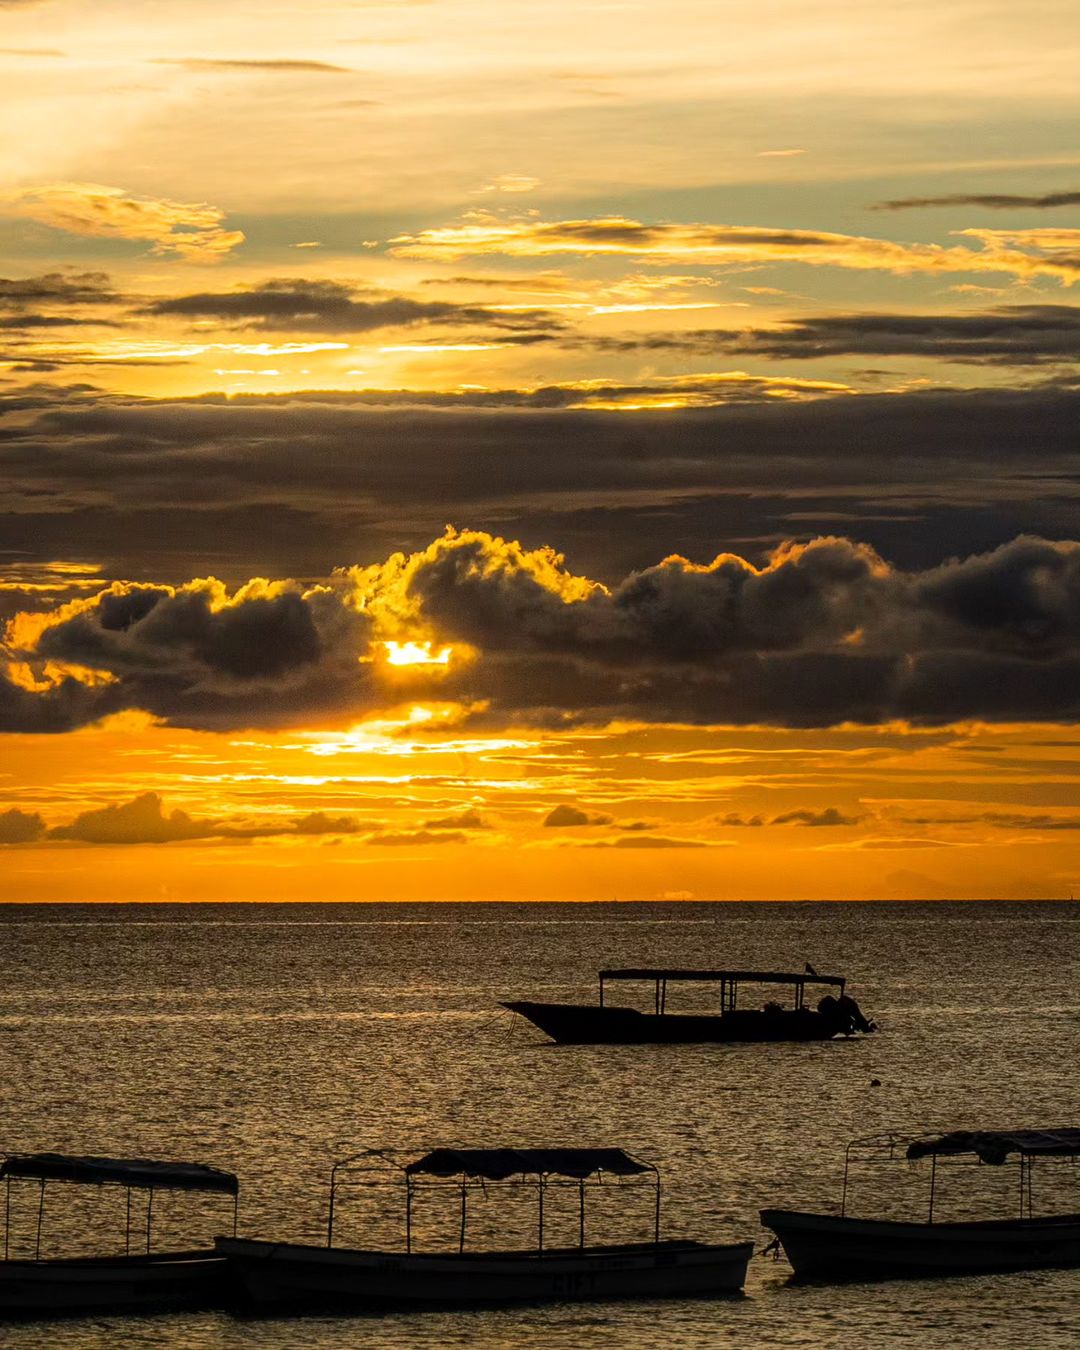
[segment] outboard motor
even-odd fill
[[[855,999],[843,993],[838,999],[830,995],[824,996],[817,1005],[817,1012],[834,1024],[836,1032],[846,1035],[850,1035],[857,1031],[865,1033],[870,1033],[876,1030],[876,1024],[866,1019]]]
[[[845,1018],[848,1022],[851,1030],[869,1033],[875,1030],[876,1026],[865,1018],[856,1000],[843,993],[837,1001],[837,1009]]]

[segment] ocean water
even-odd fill
[[[839,1200],[845,1142],[882,1130],[1080,1125],[1080,906],[1065,903],[857,904],[4,906],[0,911],[0,1150],[81,1152],[203,1161],[237,1171],[242,1180],[240,1232],[316,1242],[324,1238],[330,1161],[367,1147],[620,1145],[658,1164],[663,1174],[666,1235],[767,1243],[756,1216],[764,1205],[831,1209]],[[241,1320],[220,1312],[0,1326],[3,1348],[150,1346],[206,1350],[364,1347],[371,1350],[468,1345],[478,1350],[754,1347],[1076,1348],[1080,1334],[1080,1270],[844,1286],[791,1285],[785,1262],[756,1255],[741,1300],[587,1304],[429,1314]],[[807,959],[821,972],[841,973],[880,1033],[829,1044],[660,1047],[557,1047],[497,1005],[501,998],[593,999],[600,965],[700,965],[800,969]],[[42,1254],[55,1255],[113,1247],[124,1238],[122,1192],[50,1187]],[[1015,1168],[938,1172],[938,1216],[1015,1213]],[[900,1163],[856,1175],[848,1212],[921,1214],[927,1173]],[[156,1245],[183,1245],[226,1230],[232,1218],[220,1200],[161,1195],[155,1202]],[[399,1197],[364,1194],[341,1210],[340,1241],[395,1241],[401,1235]],[[603,1193],[589,1219],[594,1240],[647,1237],[649,1207]],[[1080,1210],[1080,1176],[1074,1163],[1041,1164],[1034,1173],[1035,1209]],[[528,1240],[533,1208],[474,1201],[476,1241]],[[28,1252],[36,1220],[36,1188],[15,1188],[10,1254]],[[425,1242],[446,1241],[457,1221],[433,1210],[421,1218]],[[573,1240],[577,1214],[555,1210],[550,1238]],[[668,1006],[694,1006],[702,991],[671,991]]]

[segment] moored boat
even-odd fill
[[[852,1141],[846,1152],[843,1197],[839,1216],[784,1209],[763,1209],[761,1223],[775,1234],[796,1275],[836,1280],[892,1278],[1080,1266],[1080,1212],[1034,1216],[1031,1212],[1031,1168],[1037,1161],[1080,1158],[1080,1129],[988,1131],[912,1136],[890,1134]],[[849,1171],[853,1158],[931,1158],[929,1207],[926,1222],[850,1216],[846,1213]],[[1020,1213],[1014,1218],[935,1222],[935,1200],[938,1158],[959,1158],[1000,1167],[1013,1157],[1019,1168]]]
[[[8,1156],[0,1163],[0,1178],[5,1184],[4,1260],[0,1264],[0,1318],[36,1317],[95,1312],[112,1313],[205,1306],[222,1301],[226,1291],[227,1261],[211,1249],[152,1251],[153,1198],[156,1191],[188,1191],[217,1193],[232,1197],[235,1231],[239,1186],[234,1174],[196,1164],[46,1153]],[[114,1254],[72,1257],[41,1257],[47,1186],[54,1182],[123,1187],[127,1194],[124,1250]],[[12,1184],[37,1183],[34,1256],[12,1256]],[[145,1192],[147,1206],[139,1221],[145,1251],[133,1252],[132,1191]]]
[[[771,971],[633,968],[600,970],[598,1004],[553,1003],[515,1000],[503,1002],[502,1006],[526,1018],[559,1044],[723,1043],[728,1042],[810,1041],[875,1031],[875,1024],[864,1017],[856,1001],[845,993],[845,978],[808,972],[797,974]],[[669,983],[718,984],[720,1012],[669,1012],[667,1000]],[[606,998],[607,986],[614,982],[644,982],[653,984],[653,1011],[611,1004]],[[789,989],[792,1006],[785,1007],[770,997],[759,1007],[745,1006],[747,985],[774,990]],[[828,991],[813,1008],[807,1004],[807,987],[825,987]]]
[[[754,1244],[747,1242],[718,1245],[692,1241],[662,1241],[660,1235],[660,1181],[656,1168],[619,1149],[439,1149],[406,1162],[386,1151],[370,1151],[336,1165],[331,1175],[331,1205],[325,1247],[232,1237],[217,1239],[216,1250],[227,1258],[246,1299],[255,1306],[300,1305],[364,1309],[465,1306],[518,1302],[735,1295],[741,1290]],[[333,1242],[336,1201],[342,1181],[391,1168],[404,1187],[405,1239],[403,1251],[337,1247]],[[467,1199],[477,1189],[487,1193],[500,1186],[523,1188],[537,1201],[536,1247],[514,1250],[466,1251]],[[586,1244],[586,1193],[599,1185],[645,1185],[655,1192],[652,1241],[605,1245]],[[414,1250],[413,1206],[418,1192],[435,1187],[446,1189],[460,1208],[458,1251],[422,1252]],[[544,1202],[556,1188],[576,1189],[579,1205],[579,1245],[546,1247]]]

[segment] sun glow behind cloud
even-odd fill
[[[453,648],[450,644],[435,648],[431,640],[420,641],[410,640],[403,642],[389,640],[381,643],[385,650],[387,663],[395,667],[442,665],[449,665],[453,652]]]

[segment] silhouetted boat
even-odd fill
[[[775,1209],[761,1211],[762,1224],[775,1233],[796,1275],[832,1279],[873,1279],[1080,1266],[1080,1213],[1031,1216],[1031,1167],[1037,1159],[1080,1157],[1080,1129],[960,1132],[936,1136],[883,1135],[852,1141],[846,1153],[843,1197],[840,1216]],[[851,1154],[865,1150],[886,1159],[931,1157],[929,1213],[926,1223],[850,1217],[845,1214]],[[1020,1214],[1014,1218],[935,1223],[933,1219],[938,1157],[964,1157],[1000,1167],[1011,1154],[1019,1160]]]
[[[436,1307],[550,1301],[732,1295],[741,1291],[753,1243],[721,1245],[660,1239],[660,1182],[656,1168],[619,1149],[440,1149],[405,1163],[391,1153],[373,1150],[337,1164],[332,1173],[327,1243],[324,1247],[236,1238],[217,1239],[216,1250],[227,1256],[247,1300],[257,1306],[284,1304],[372,1309],[390,1307]],[[336,1194],[343,1179],[391,1167],[404,1184],[405,1250],[376,1250],[334,1247],[333,1234]],[[529,1250],[466,1251],[467,1198],[471,1190],[489,1192],[500,1184],[533,1191],[537,1207],[537,1244]],[[654,1190],[653,1241],[615,1245],[585,1244],[586,1191],[603,1182],[625,1186],[646,1184]],[[448,1189],[460,1211],[458,1251],[422,1253],[413,1250],[413,1203],[417,1190]],[[579,1204],[579,1243],[575,1248],[544,1246],[544,1200],[556,1187],[575,1189]]]
[[[232,1196],[234,1231],[239,1186],[233,1174],[195,1164],[48,1154],[7,1156],[0,1165],[0,1177],[5,1185],[4,1261],[0,1262],[0,1318],[50,1316],[72,1313],[116,1312],[203,1306],[223,1300],[228,1263],[211,1249],[151,1252],[153,1194],[160,1190],[216,1192]],[[85,1257],[41,1258],[46,1189],[50,1182],[122,1186],[127,1193],[124,1253]],[[11,1258],[11,1183],[37,1182],[37,1217],[33,1258]],[[146,1251],[132,1253],[132,1189],[147,1192],[145,1219],[139,1218]]]
[[[571,1044],[753,1042],[826,1040],[835,1036],[874,1031],[876,1025],[865,1018],[854,999],[844,993],[846,980],[838,976],[738,970],[723,970],[630,968],[599,971],[599,1000],[597,1005],[507,1000],[502,1006],[528,1019],[558,1043]],[[720,1011],[716,1013],[669,1013],[667,1006],[668,982],[713,983],[720,986]],[[622,981],[645,981],[654,985],[654,1007],[652,1013],[605,1002],[605,985]],[[788,1008],[770,1000],[761,1008],[738,1007],[741,984],[790,987],[794,1005]],[[828,992],[813,1009],[806,1005],[806,988],[815,985],[839,990],[837,997]]]

